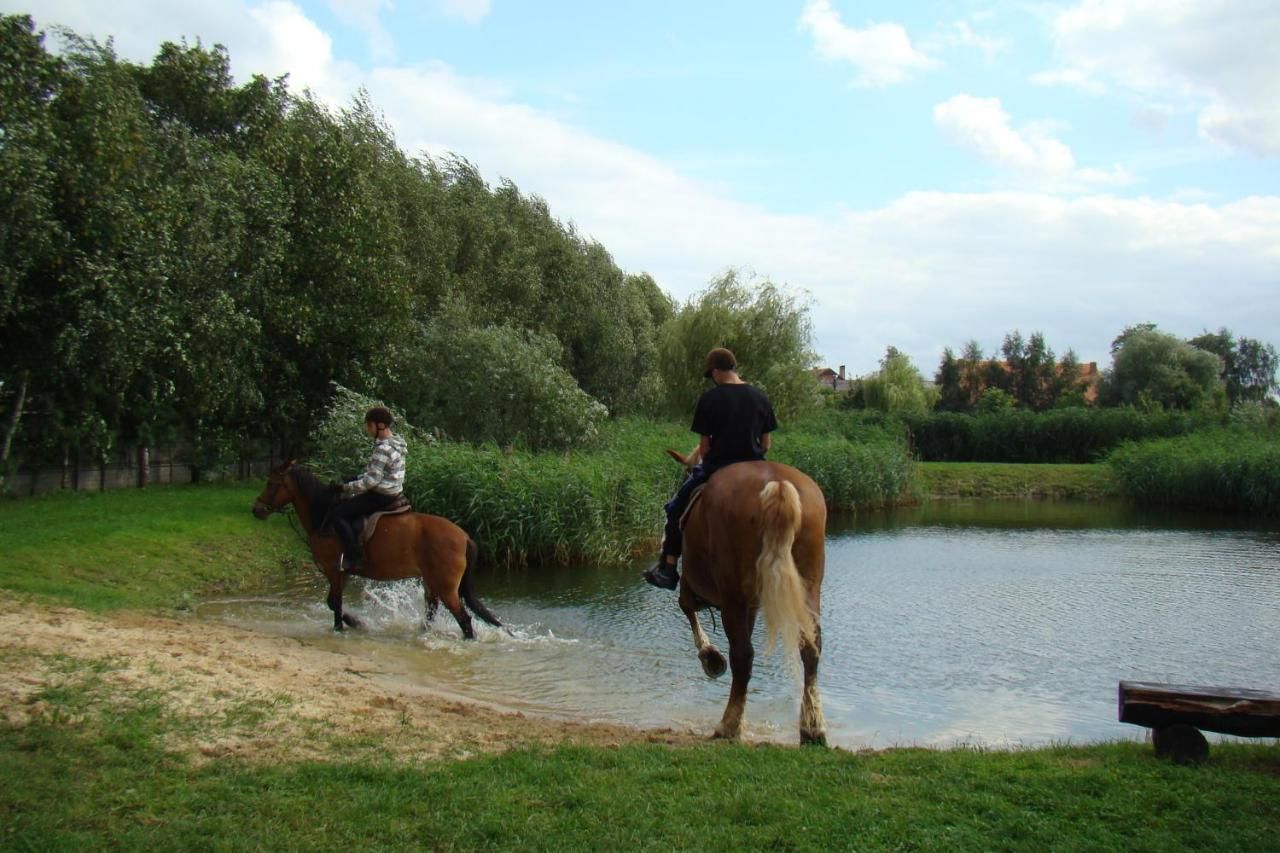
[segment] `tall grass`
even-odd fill
[[[1180,437],[1129,444],[1112,452],[1108,458],[1121,492],[1140,504],[1264,514],[1280,514],[1280,435],[1272,432],[1260,434],[1243,428],[1225,428]]]
[[[614,561],[655,549],[661,534],[663,507],[683,479],[683,470],[663,452],[667,447],[686,453],[698,438],[683,425],[636,418],[610,420],[591,447],[567,452],[536,452],[447,441],[411,443],[405,492],[418,510],[448,517],[468,531],[480,544],[487,559],[509,566]],[[914,466],[903,441],[878,431],[865,442],[853,442],[836,433],[816,431],[820,424],[801,424],[776,434],[770,458],[802,469],[816,480],[833,508],[850,509],[889,503],[911,488]],[[333,467],[322,446],[316,462],[320,468]]]
[[[943,412],[904,416],[904,424],[910,431],[913,446],[923,461],[938,462],[1063,463],[1095,463],[1108,452],[1126,442],[1188,434],[1213,424],[1213,415],[1172,411],[1145,413],[1132,408],[1070,408],[1039,413],[1019,409],[978,415]]]

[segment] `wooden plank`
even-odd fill
[[[1177,724],[1186,724],[1202,730],[1248,737],[1280,737],[1280,693],[1254,689],[1121,681],[1118,689],[1119,721],[1154,728],[1163,728]]]

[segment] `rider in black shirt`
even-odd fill
[[[715,383],[715,387],[703,393],[697,403],[691,429],[700,435],[699,445],[689,457],[692,466],[685,481],[665,507],[667,518],[662,546],[662,558],[643,575],[648,583],[665,589],[675,589],[679,578],[677,563],[682,550],[682,538],[679,522],[694,490],[709,479],[716,470],[734,462],[764,459],[771,445],[771,434],[778,426],[770,401],[762,391],[746,383],[738,376],[736,358],[729,349],[715,348],[706,357],[704,375]]]

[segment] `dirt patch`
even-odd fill
[[[191,753],[197,761],[233,756],[259,761],[380,756],[405,761],[496,753],[518,746],[569,743],[612,745],[646,742],[693,743],[703,738],[695,733],[548,719],[510,711],[450,695],[438,685],[405,682],[371,668],[369,662],[339,651],[315,648],[295,639],[261,634],[218,623],[134,613],[97,616],[75,609],[43,606],[0,593],[0,709],[8,726],[22,726],[55,712],[43,698],[51,688],[79,684],[90,673],[106,704],[144,701],[161,706],[169,720],[169,749]]]

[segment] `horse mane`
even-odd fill
[[[312,514],[318,525],[326,517],[335,496],[328,488],[309,468],[300,464],[296,464],[289,467],[287,471],[301,495],[307,500],[311,507]]]

